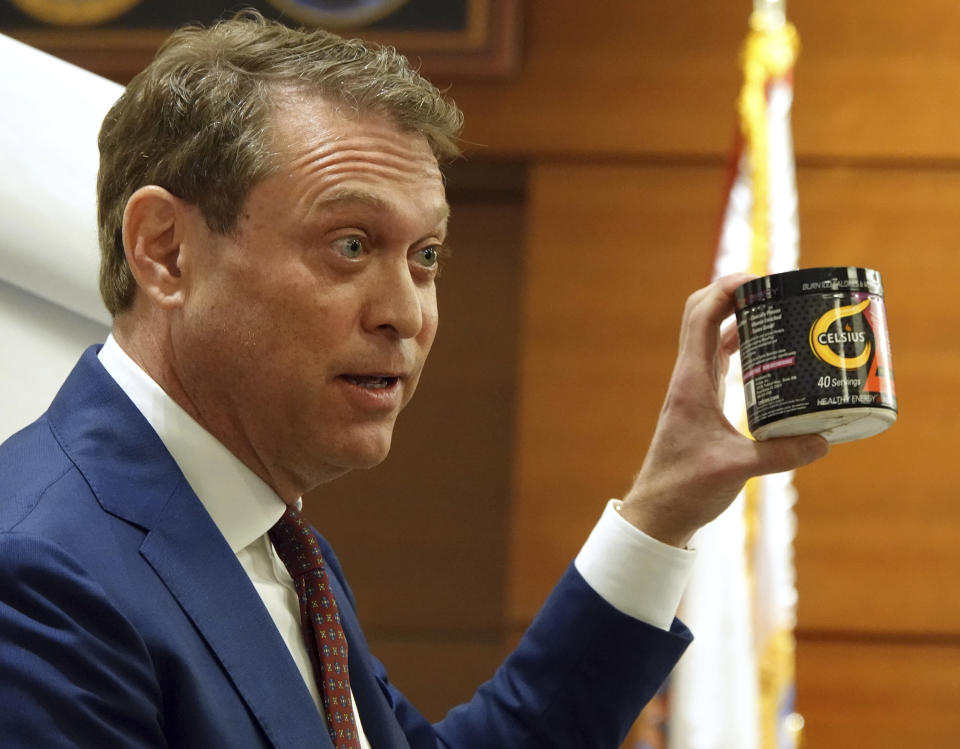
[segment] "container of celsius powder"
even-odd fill
[[[857,267],[827,267],[792,271],[752,280],[736,289],[735,304],[745,399],[750,431],[757,440],[818,432],[833,444],[869,437],[886,429],[896,421],[897,409],[881,277],[878,271]]]

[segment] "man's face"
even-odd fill
[[[396,417],[414,393],[438,323],[435,283],[439,249],[445,239],[448,210],[439,167],[424,137],[400,131],[379,115],[340,115],[332,104],[312,98],[287,98],[274,116],[271,134],[280,169],[254,186],[245,202],[236,232],[228,236],[213,234],[203,225],[194,231],[196,247],[182,255],[191,279],[172,329],[174,354],[184,388],[203,424],[287,499],[354,468],[371,467],[386,458]]]

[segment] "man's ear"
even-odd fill
[[[191,218],[188,205],[164,188],[154,185],[139,188],[128,200],[123,217],[122,237],[127,261],[141,292],[163,309],[171,309],[181,305],[184,297],[184,281],[181,271],[181,246]]]

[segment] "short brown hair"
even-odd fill
[[[98,218],[101,254],[100,293],[109,312],[115,316],[131,305],[137,286],[124,257],[122,223],[126,202],[137,189],[154,183],[200,208],[211,230],[226,234],[234,229],[249,190],[274,167],[268,144],[269,120],[277,90],[293,87],[313,92],[360,111],[383,114],[405,131],[422,133],[441,163],[458,156],[457,136],[463,119],[455,104],[419,74],[394,49],[341,38],[323,30],[292,29],[250,10],[209,27],[189,26],[177,31],[163,43],[152,63],[134,78],[106,116],[99,135]]]

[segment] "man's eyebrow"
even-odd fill
[[[336,208],[340,206],[355,203],[365,204],[373,208],[380,209],[384,209],[388,207],[386,202],[378,196],[368,192],[356,190],[339,190],[328,195],[312,204],[311,209],[315,211]]]
[[[349,189],[336,191],[313,204],[310,210],[315,212],[329,210],[351,204],[362,204],[377,210],[389,210],[390,206],[389,202],[377,195],[366,191]],[[448,220],[451,210],[449,204],[445,201],[438,205],[435,212],[435,223],[441,224]]]

